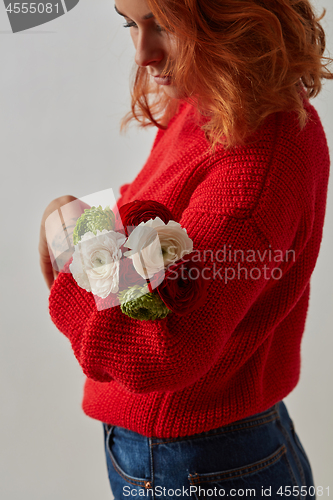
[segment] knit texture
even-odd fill
[[[150,437],[180,437],[210,430],[265,410],[289,394],[299,381],[301,360],[300,352],[309,299],[310,280],[319,252],[325,213],[329,168],[329,154],[325,135],[317,112],[309,102],[304,102],[310,118],[301,132],[295,113],[282,112],[270,115],[248,144],[228,151],[219,145],[214,156],[197,121],[194,107],[182,102],[166,131],[158,131],[148,160],[133,182],[122,186],[118,206],[134,200],[155,200],[166,205],[193,241],[193,248],[205,257],[206,277],[209,281],[207,300],[202,307],[184,317],[172,312],[164,319],[141,321],[125,316],[118,306],[98,312],[92,294],[78,287],[70,273],[60,273],[51,290],[49,304],[51,318],[60,331],[68,337],[75,355],[86,377],[82,407],[87,416],[110,424],[120,426]]]

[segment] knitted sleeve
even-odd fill
[[[228,342],[233,342],[233,332],[262,293],[277,283],[279,263],[272,261],[268,251],[269,243],[257,227],[254,218],[240,218],[209,213],[198,209],[198,197],[194,206],[190,203],[183,213],[180,223],[193,241],[193,247],[200,255],[205,264],[204,278],[209,280],[207,301],[201,308],[190,314],[183,316],[171,312],[165,319],[150,321],[135,320],[123,314],[119,306],[101,311],[97,311],[92,294],[78,287],[71,274],[60,273],[51,290],[49,302],[50,312],[53,322],[70,340],[74,353],[85,374],[93,380],[103,382],[116,381],[130,391],[137,393],[146,393],[152,391],[170,391],[179,390],[192,384],[207,373],[218,360]],[[258,347],[265,339],[265,331],[257,335],[256,342]],[[244,350],[238,354],[243,361],[250,354],[245,345]],[[229,253],[230,249],[238,251],[237,258]],[[274,278],[270,276],[274,267]],[[252,344],[251,351],[257,347]],[[257,257],[253,259],[254,252]]]

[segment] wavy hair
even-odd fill
[[[175,60],[168,59],[163,75],[171,74],[180,96],[194,105],[200,113],[208,118],[202,127],[213,149],[220,142],[227,148],[244,144],[246,140],[263,122],[268,115],[281,111],[297,111],[301,129],[306,124],[307,114],[303,106],[303,97],[308,99],[317,96],[322,87],[322,79],[333,79],[333,73],[327,68],[333,59],[323,56],[325,49],[325,33],[320,23],[326,11],[318,18],[309,0],[177,0],[146,0],[156,19],[175,40],[177,47]],[[168,97],[159,86],[152,82],[145,67],[137,68],[131,92],[131,111],[122,119],[121,130],[133,119],[137,119],[142,127],[153,125],[165,129],[170,118],[177,109],[178,100]]]

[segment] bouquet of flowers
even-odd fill
[[[207,281],[203,279],[202,272],[203,267],[193,251],[193,242],[189,237],[185,228],[175,221],[169,209],[161,203],[154,201],[136,201],[121,206],[116,216],[110,208],[94,207],[85,210],[77,221],[73,234],[73,241],[75,249],[69,269],[78,285],[85,290],[94,294],[96,301],[107,301],[107,308],[120,304],[123,313],[135,319],[144,320],[164,319],[171,311],[184,316],[202,305],[206,299]]]

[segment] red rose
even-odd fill
[[[120,232],[124,235],[124,230],[127,237],[133,229],[127,227],[129,226],[137,226],[142,222],[146,222],[151,219],[158,217],[166,224],[171,220],[174,220],[171,211],[164,205],[158,202],[151,200],[144,201],[136,200],[135,201],[122,205],[118,210],[115,221],[115,231]]]
[[[127,288],[131,287],[135,285],[146,285],[146,279],[139,275],[133,266],[132,259],[124,257],[120,260],[119,265],[119,290],[121,291]]]
[[[204,278],[202,273],[204,265],[200,262],[192,261],[194,252],[185,256],[177,262],[167,267],[165,271],[165,279],[159,284],[161,273],[156,273],[148,285],[149,291],[152,292],[156,289],[161,299],[170,310],[181,315],[187,314],[202,306],[206,300],[207,294],[208,280]]]

